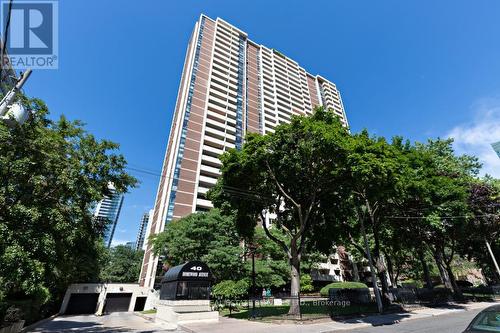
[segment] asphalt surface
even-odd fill
[[[44,322],[43,324],[30,331],[31,332],[58,333],[80,333],[84,332],[93,333],[140,333],[183,332],[181,331],[166,331],[162,326],[131,313],[123,312],[119,312],[103,316],[85,315],[59,316],[49,321]]]
[[[361,322],[368,323],[372,325],[361,328],[355,328],[345,329],[345,325],[332,323],[327,323],[311,325],[286,325],[267,324],[234,319],[221,318],[218,324],[200,324],[185,328],[187,332],[206,333],[258,333],[262,332],[285,333],[328,333],[332,332],[373,333],[462,333],[473,318],[481,309],[465,311],[461,310],[450,310],[453,312],[437,314],[441,311],[450,311],[446,310],[425,309],[420,314],[414,314],[414,318],[409,320],[408,315],[404,314],[387,315],[383,317],[375,317],[365,320],[351,320],[352,325]],[[149,320],[131,313],[122,312],[103,316],[86,315],[60,316],[49,320],[29,332],[60,333],[72,332],[77,333],[83,332],[94,333],[149,333],[172,332],[178,333],[186,332],[180,329],[173,331],[167,330],[160,325]],[[382,322],[391,323],[378,326]]]
[[[339,332],[368,333],[391,333],[395,332],[400,333],[462,333],[475,316],[482,310],[479,309],[477,310],[473,310],[441,315],[432,317],[410,320],[392,324],[390,325],[384,325],[375,327],[338,331]]]

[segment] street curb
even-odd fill
[[[41,325],[59,316],[59,313],[58,313],[43,319],[30,325],[23,328],[20,332],[21,333],[26,333],[31,331],[31,330],[36,328],[36,327]]]
[[[133,313],[133,314],[144,319],[154,323],[155,322],[154,319],[146,315],[140,313],[134,312]]]
[[[179,328],[184,331],[188,333],[199,333],[189,328],[182,325],[178,325],[178,329]]]
[[[462,309],[453,310],[434,314],[430,313],[421,313],[409,312],[409,314],[414,314],[409,317],[401,319],[399,322],[410,321],[412,320],[423,319],[430,317],[438,317],[444,315],[448,315],[450,314],[477,310],[487,308],[493,304],[489,304],[484,306],[478,307],[465,307]],[[360,323],[354,327],[344,328],[329,330],[321,331],[321,333],[333,333],[337,332],[350,331],[354,329],[364,328],[369,327],[378,327],[390,324],[388,323],[379,323],[375,324],[365,323]],[[421,317],[415,316],[420,315]],[[379,315],[375,316],[378,317]]]

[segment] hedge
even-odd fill
[[[369,287],[365,284],[360,282],[335,282],[327,285],[320,290],[320,294],[325,297],[329,296],[329,289],[335,288],[338,289],[362,289],[367,288]]]
[[[419,280],[410,279],[406,279],[408,280],[401,281],[401,285],[402,287],[417,288],[423,288],[423,282]]]

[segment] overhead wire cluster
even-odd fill
[[[240,198],[260,202],[263,198],[261,194],[254,191],[251,191],[231,186],[225,185],[224,184],[223,188],[226,193],[236,196]],[[126,166],[126,169],[137,172],[157,177],[160,178],[171,179],[173,178],[151,170],[148,170],[138,166],[133,167],[129,166]],[[475,217],[473,218],[484,217],[497,217],[500,215],[492,213],[487,214],[477,215],[472,216],[468,215],[444,216],[438,216],[439,218],[446,219],[453,219],[468,218]],[[384,218],[395,219],[425,219],[429,217],[424,216],[384,216]]]
[[[6,18],[6,23],[3,35],[2,47],[1,51],[0,72],[0,82],[2,81],[3,77],[3,72],[4,72],[3,68],[7,45],[10,26],[12,8],[13,4],[13,0],[10,0],[9,3],[8,10]]]

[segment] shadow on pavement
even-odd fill
[[[459,310],[462,309],[466,309],[466,307],[462,305],[458,304],[454,303],[456,304],[446,304],[432,305],[428,305],[425,307],[436,309],[455,309]],[[467,303],[462,303],[465,304],[469,304]]]
[[[100,333],[119,333],[138,332],[138,330],[122,326],[104,326],[103,323],[91,320],[86,320],[79,316],[62,316],[55,320],[47,322],[42,325],[31,330],[28,332],[43,332],[58,333],[77,332]],[[140,330],[140,333],[152,333],[157,332],[156,330]]]
[[[395,314],[387,314],[380,316],[371,316],[352,319],[341,321],[342,323],[351,324],[365,323],[370,324],[373,326],[377,326],[390,325],[396,324],[400,322],[405,318],[409,318],[411,314],[407,313],[397,313]]]

